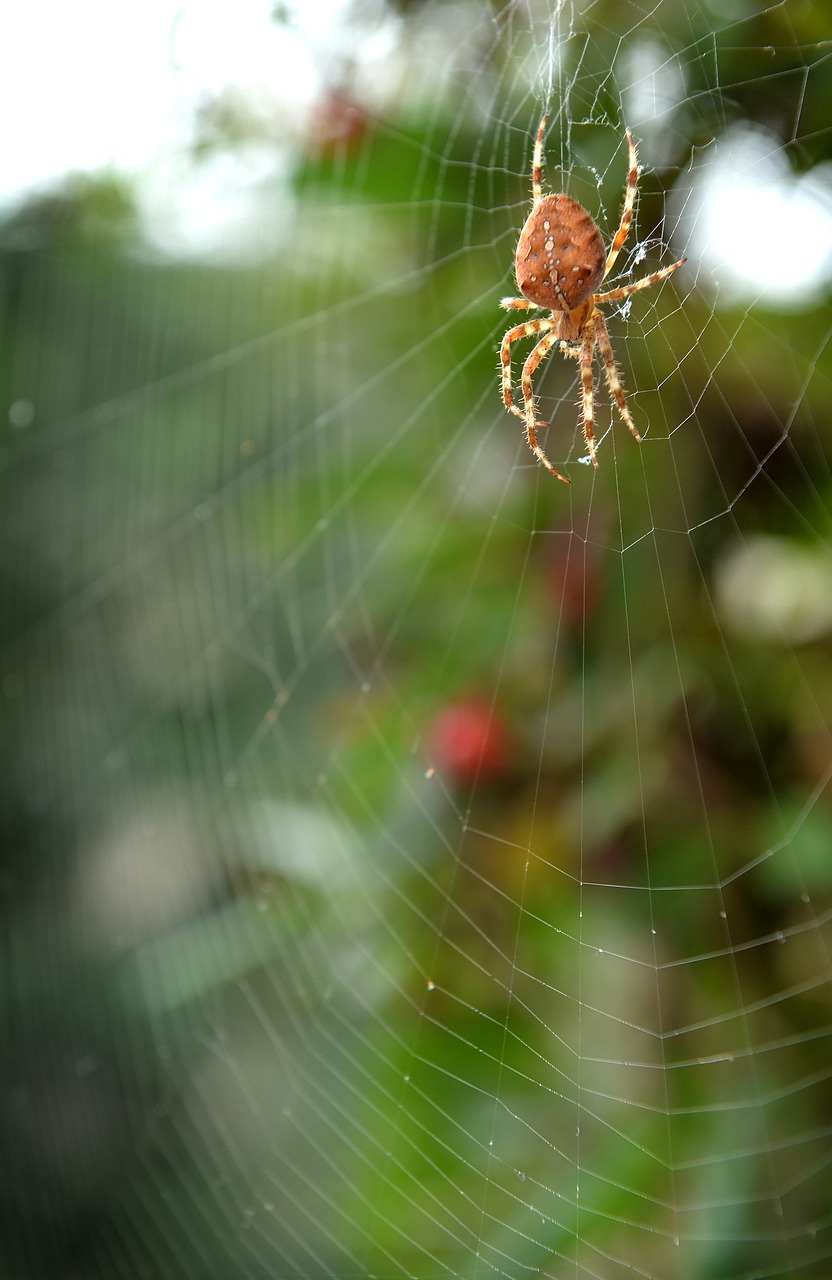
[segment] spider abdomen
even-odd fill
[[[557,311],[572,311],[593,294],[605,273],[606,255],[602,237],[593,219],[579,203],[564,193],[545,195],[534,206],[521,232],[516,252],[515,265],[517,284],[522,294],[538,306]]]

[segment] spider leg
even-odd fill
[[[607,384],[611,394],[614,398],[620,415],[637,441],[642,441],[631,416],[627,404],[624,391],[619,378],[607,327],[602,315],[596,311],[593,315],[595,338],[604,366]]]
[[[533,200],[535,204],[540,201],[542,192],[542,141],[547,119],[546,114],[541,119],[537,133],[533,156],[532,174]]]
[[[537,440],[536,427],[545,424],[536,422],[534,395],[532,384],[532,376],[540,363],[559,340],[556,332],[551,331],[552,321],[549,321],[550,331],[545,333],[529,354],[523,366],[521,384],[524,398],[525,412],[526,435],[529,446],[540,462],[557,478],[566,483],[570,483],[567,477],[561,475],[551,463]]]
[[[686,262],[687,258],[682,258],[673,264],[628,285],[597,295],[594,300],[596,305],[618,301],[636,292],[652,286],[665,278]]]
[[[592,326],[588,325],[580,348],[577,353],[580,363],[582,386],[583,418],[583,428],[587,446],[593,466],[597,468],[596,449],[593,428],[593,381],[592,362],[595,338]]]
[[[611,244],[606,263],[604,274],[604,279],[609,274],[627,237],[631,223],[638,178],[638,167],[636,150],[630,130],[626,129],[629,157],[629,166],[626,191],[619,227]]]
[[[535,334],[544,333],[551,329],[553,321],[548,318],[540,318],[516,326],[508,330],[502,340],[500,352],[502,371],[502,393],[505,407],[525,421],[526,415],[512,400],[511,354],[510,349],[512,343],[520,339]]]
[[[500,300],[500,307],[507,310],[524,310],[536,308],[538,304],[534,303],[523,297],[517,298],[507,297]]]

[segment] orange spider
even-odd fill
[[[502,391],[505,407],[525,421],[527,441],[535,456],[559,480],[570,482],[554,468],[537,440],[537,428],[548,424],[536,421],[532,374],[557,343],[565,355],[578,359],[581,368],[584,434],[593,465],[597,466],[593,421],[593,356],[596,345],[603,361],[607,383],[620,415],[637,441],[642,440],[631,418],[618,374],[607,327],[598,306],[615,302],[664,279],[684,263],[685,258],[631,284],[601,294],[594,291],[609,274],[626,239],[631,222],[638,177],[637,154],[629,128],[626,132],[629,154],[629,173],[620,224],[606,257],[602,237],[592,217],[577,201],[564,194],[541,194],[542,142],[546,119],[544,115],[537,132],[532,166],[533,206],[520,235],[515,258],[516,280],[523,298],[504,298],[499,305],[506,310],[541,308],[551,311],[550,317],[533,319],[508,330],[501,343]],[[537,334],[542,335],[524,362],[521,378],[524,408],[512,403],[511,344],[519,339]]]

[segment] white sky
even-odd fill
[[[66,4],[29,0],[25,3],[5,5],[0,20],[0,44],[6,52],[0,86],[0,119],[18,122],[7,134],[0,176],[0,198],[6,199],[72,169],[95,169],[112,163],[132,170],[146,162],[165,126],[175,99],[175,84],[169,60],[169,35],[175,4],[170,0],[145,0],[141,9],[111,0],[88,0]],[[112,56],[117,48],[125,50],[125,57]]]
[[[284,101],[307,101],[316,84],[304,43],[270,19],[271,0],[201,0],[195,5],[176,0],[144,0],[133,5],[120,0],[27,0],[6,5],[0,14],[0,45],[6,53],[0,85],[0,119],[19,122],[6,136],[0,175],[0,200],[6,201],[75,169],[92,170],[110,166],[132,173],[153,164],[159,153],[183,142],[196,104],[232,84],[255,93],[258,87]],[[319,1],[314,7],[322,24],[341,0]]]
[[[701,264],[703,276],[699,283],[710,284],[729,302],[763,301],[769,305],[798,309],[818,302],[832,284],[832,166],[823,164],[804,174],[796,173],[778,139],[757,128],[741,124],[728,131],[694,168],[691,198],[680,217],[679,242],[686,244],[688,256]]]

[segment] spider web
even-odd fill
[[[7,956],[4,1088],[6,1275],[184,1277],[823,1277],[831,1266],[830,972],[832,635],[829,238],[800,230],[797,186],[828,211],[830,51],[810,6],[588,4],[351,6],[308,46],[322,77],[304,130],[217,94],[167,205],[201,193],[194,177],[242,153],[254,186],[245,217],[199,258],[147,249],[162,187],[138,183],[145,235],[118,221],[118,184],[36,203],[4,229],[7,394],[4,690]],[[514,244],[529,207],[532,141],[547,110],[545,186],[581,200],[609,242],[621,211],[629,124],[642,166],[634,224],[610,282],[626,283],[688,253],[688,265],[607,317],[641,447],[616,417],[596,376],[598,470],[587,464],[575,363],[553,354],[537,375],[545,447],[569,489],[539,468],[500,398],[497,364]],[[722,264],[717,239],[742,200],[724,181],[764,169],[768,183]],[[262,175],[253,141],[281,156],[280,176]],[[276,27],[299,31],[291,5],[273,15]],[[767,258],[740,270],[762,231]]]

